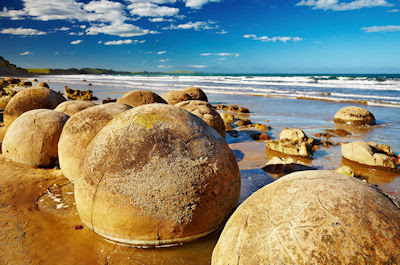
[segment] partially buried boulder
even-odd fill
[[[49,88],[49,85],[45,82],[39,82],[37,85],[37,87],[42,87]]]
[[[180,91],[174,90],[163,94],[162,97],[168,104],[173,105],[174,105],[180,102],[191,100],[193,99],[189,94],[183,91]]]
[[[334,121],[338,123],[343,123],[359,125],[375,125],[376,123],[375,118],[373,114],[367,110],[363,108],[354,106],[349,106],[341,109],[336,113],[334,117]]]
[[[275,156],[267,162],[267,163],[262,169],[266,172],[275,174],[279,174],[283,173],[286,174],[298,171],[312,170],[315,169],[291,158],[282,159],[282,158]]]
[[[95,106],[95,104],[89,101],[77,100],[71,100],[63,102],[57,106],[54,110],[57,111],[62,112],[70,116],[71,116],[85,109],[90,107]]]
[[[208,100],[207,96],[204,92],[204,91],[199,88],[192,86],[191,86],[184,89],[183,90],[183,91],[191,96],[193,100],[198,100],[208,102]]]
[[[24,113],[20,116],[11,124],[6,133],[2,145],[2,152],[4,157],[13,161],[37,167],[46,167],[53,166],[56,164],[58,156],[57,145],[61,132],[65,123],[69,117],[63,113],[51,110],[43,109],[36,109]]]
[[[349,160],[356,162],[360,164],[371,166],[389,168],[396,168],[396,161],[395,156],[390,147],[385,145],[378,145],[374,143],[368,143],[357,141],[356,142],[346,143],[341,145],[341,149],[343,157]]]
[[[267,152],[270,150],[279,152],[287,155],[298,156],[302,156],[304,157],[311,156],[314,139],[312,138],[308,138],[305,134],[301,129],[291,129],[285,128],[287,129],[282,130],[279,137],[279,140],[271,140],[266,143]]]
[[[80,175],[80,167],[86,151],[86,148],[99,131],[111,120],[123,112],[130,109],[132,107],[118,103],[107,103],[109,104],[100,105],[88,108],[81,111],[72,116],[67,122],[62,132],[58,146],[58,151],[60,167],[63,175],[71,181],[75,181]]]
[[[212,254],[212,265],[239,264],[253,265],[264,264],[400,264],[400,210],[388,197],[360,180],[330,171],[315,170],[298,172],[287,175],[257,191],[240,205],[228,221]]]
[[[219,228],[226,217],[235,207],[238,201],[240,190],[240,174],[234,155],[222,137],[199,118],[180,108],[164,104],[147,104],[124,112],[104,127],[88,146],[82,167],[82,176],[75,182],[75,200],[82,222],[95,232],[111,240],[141,246],[173,245],[203,237]]]
[[[187,101],[181,102],[175,105],[175,106],[186,110],[199,117],[219,133],[224,139],[226,134],[226,130],[224,122],[218,112],[215,111],[211,105],[204,101],[194,100],[189,100],[191,101]]]
[[[4,113],[4,123],[6,127],[9,127],[12,122],[18,117],[25,112],[35,109],[53,109],[62,102],[66,100],[62,95],[54,91],[47,88],[41,87],[35,88],[29,88],[22,90],[15,95],[8,103],[5,108]]]
[[[119,103],[128,105],[134,107],[135,107],[146,104],[157,103],[167,103],[165,100],[155,93],[150,91],[144,90],[139,90],[137,91],[131,91],[126,93],[117,100]]]

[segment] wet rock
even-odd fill
[[[98,100],[98,98],[94,96],[92,90],[88,90],[84,91],[85,90],[81,90],[75,89],[77,90],[72,89],[67,86],[65,86],[64,90],[68,99],[75,100]]]
[[[242,126],[252,125],[252,124],[251,120],[247,119],[241,119],[243,120],[239,120],[236,122],[234,123],[239,127],[244,127]]]
[[[219,133],[225,139],[226,132],[226,128],[223,120],[217,111],[214,110],[211,105],[204,101],[196,100],[189,100],[191,101],[186,101],[178,103],[175,106],[183,109],[195,115],[200,118]]]
[[[166,104],[146,104],[123,113],[106,125],[88,146],[82,166],[82,176],[76,180],[74,191],[77,209],[82,221],[87,227],[100,235],[115,241],[141,246],[149,246],[172,245],[193,240],[211,233],[219,227],[230,212],[237,206],[240,190],[240,174],[234,155],[222,137],[199,118],[182,109]]]
[[[351,135],[351,133],[343,129],[326,129],[324,130],[328,133],[326,134],[331,133],[332,133],[340,137],[342,137],[346,136]]]
[[[356,176],[355,175],[352,169],[348,166],[342,166],[340,167],[335,170],[334,171],[340,174],[346,175],[352,177]]]
[[[145,90],[139,90],[135,91],[131,91],[126,93],[117,100],[118,103],[124,104],[128,105],[132,107],[135,107],[146,104],[158,103],[162,103],[167,104],[167,102],[161,97],[157,94],[153,92]]]
[[[231,105],[233,106],[227,106],[223,109],[226,111],[236,111],[240,108],[236,105]]]
[[[360,164],[371,166],[389,168],[396,168],[395,160],[391,155],[370,145],[370,144],[363,142],[358,141],[340,145],[343,157],[349,160],[356,162]]]
[[[314,139],[309,140],[309,139],[301,129],[285,129],[280,132],[279,140],[271,140],[267,142],[266,147],[268,153],[268,149],[282,153],[287,155],[308,157],[312,155],[313,150],[312,148],[314,144]]]
[[[375,125],[376,123],[375,118],[373,114],[367,110],[363,108],[354,106],[348,106],[350,107],[345,107],[341,109],[336,113],[334,117],[334,121],[338,123],[342,123],[360,125]]]
[[[246,114],[250,113],[250,110],[246,108],[242,107],[238,109],[237,112],[242,114]]]
[[[250,136],[253,140],[259,140],[264,141],[272,139],[270,138],[272,137],[264,133],[260,132],[254,132],[256,133],[251,133]]]
[[[49,85],[45,82],[39,82],[37,85],[37,87],[42,87],[49,88]]]
[[[293,158],[289,158],[283,159],[276,156],[275,156],[267,162],[267,164],[262,168],[265,172],[269,173],[278,174],[284,173],[286,174],[298,171],[310,170],[314,169],[313,168],[303,164],[296,162],[295,162]]]
[[[6,80],[2,79],[0,79],[0,88],[3,88],[8,86],[9,84]]]
[[[175,90],[163,94],[162,97],[168,104],[173,105],[174,105],[180,102],[191,100],[193,99],[189,94],[183,91],[179,91]]]
[[[32,86],[32,82],[28,81],[22,81],[17,85],[27,87],[31,87]]]
[[[227,133],[231,136],[235,138],[239,137],[239,132],[235,130],[227,130],[226,133]]]
[[[107,98],[102,100],[102,104],[113,103],[113,102],[117,102],[117,99],[112,99],[114,98],[107,97]]]
[[[261,131],[269,131],[271,129],[270,126],[267,126],[263,124],[257,123],[256,123],[252,125],[254,126],[253,127]]]
[[[226,125],[228,125],[233,124],[235,119],[233,114],[229,113],[226,113],[224,112],[220,114],[221,117],[225,124]]]
[[[37,167],[46,167],[53,166],[56,164],[58,156],[57,145],[63,127],[69,116],[57,111],[42,109],[36,109],[24,113],[17,118],[9,127],[5,135],[2,145],[2,151],[4,157],[13,161]]]
[[[223,110],[228,106],[223,104],[219,104],[214,107],[218,110]]]
[[[107,103],[109,104],[99,105],[87,108],[77,113],[70,118],[65,125],[60,137],[58,145],[58,150],[60,167],[63,175],[71,181],[75,181],[80,175],[80,165],[86,151],[86,148],[92,140],[103,127],[114,118],[125,111],[131,109],[131,107],[120,103]]]
[[[69,116],[71,116],[87,108],[95,106],[95,104],[89,101],[75,100],[71,100],[63,102],[57,106],[54,110],[57,111],[61,112]]]
[[[66,100],[61,94],[47,88],[41,87],[31,88],[24,89],[19,92],[9,101],[4,110],[4,123],[6,127],[9,127],[12,122],[23,113],[30,110],[37,109],[53,109]]]
[[[12,77],[7,77],[3,79],[9,83],[9,84],[16,85],[20,83],[21,81],[20,79]]]
[[[239,264],[346,264],[353,262],[359,264],[385,264],[396,263],[400,254],[400,211],[391,199],[362,181],[330,171],[314,170],[293,173],[263,187],[242,203],[228,220],[212,254],[212,265]]]
[[[204,91],[199,88],[192,86],[191,86],[184,89],[183,90],[183,91],[191,96],[193,100],[198,100],[208,102],[208,100],[207,96],[204,92]]]

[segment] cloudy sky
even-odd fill
[[[400,0],[119,0],[0,0],[0,55],[20,66],[28,68],[45,68],[96,67],[119,70],[138,71],[167,71],[182,69],[216,73],[400,73]]]

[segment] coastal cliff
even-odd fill
[[[4,58],[0,56],[0,75],[22,76],[24,76],[28,75],[28,73],[25,69],[15,66],[17,65],[12,64],[8,61],[4,59]]]

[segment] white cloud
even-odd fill
[[[356,0],[348,2],[339,2],[339,0],[301,0],[300,2],[295,5],[298,6],[309,6],[314,8],[312,9],[318,9],[338,11],[354,10],[364,8],[368,8],[381,6],[385,7],[393,5],[389,3],[385,0]]]
[[[12,20],[20,20],[25,19],[22,17],[26,15],[26,12],[23,10],[9,10],[5,7],[4,6],[3,11],[0,11],[0,17],[6,17],[11,19]]]
[[[171,19],[166,19],[162,17],[158,17],[156,18],[149,18],[149,21],[152,22],[172,22],[175,20]]]
[[[67,31],[71,28],[65,27],[60,27],[62,28],[58,28],[55,30],[63,31]]]
[[[86,29],[86,25],[83,25],[79,26],[79,28],[84,29]]]
[[[164,30],[175,29],[193,29],[197,31],[198,30],[206,30],[213,29],[214,27],[210,25],[210,22],[200,21],[196,22],[189,22],[185,24],[173,25],[172,23],[171,25],[167,27],[163,27]]]
[[[110,25],[105,25],[99,24],[101,25],[92,26],[85,31],[89,35],[96,35],[101,33],[103,34],[114,35],[122,37],[127,37],[140,36],[148,34],[153,34],[157,33],[156,31],[152,31],[145,29],[143,29],[137,26],[131,24],[115,22],[116,23],[114,23]]]
[[[133,3],[127,7],[132,15],[136,15],[142,17],[156,17],[173,16],[179,13],[179,9],[177,8],[165,6],[160,6],[156,4],[152,3]]]
[[[363,27],[362,30],[368,33],[381,32],[389,32],[400,31],[400,26],[398,25],[389,25],[387,26],[377,26],[367,27]]]
[[[160,63],[164,63],[170,61],[170,59],[168,58],[164,59],[160,59],[159,61]]]
[[[101,44],[102,44],[102,41],[99,41],[96,43]]]
[[[400,12],[400,9],[392,9],[387,11],[389,13],[395,13]]]
[[[42,35],[46,35],[46,32],[41,31],[34,29],[28,28],[24,28],[21,27],[17,28],[10,28],[2,29],[0,32],[2,34],[21,35],[25,36]]]
[[[210,2],[219,2],[219,0],[183,0],[185,3],[186,7],[189,7],[195,9],[199,9],[204,5]]]
[[[70,44],[75,45],[79,44],[83,42],[82,40],[74,40],[76,41],[71,41]]]
[[[146,40],[134,40],[134,44],[142,44],[146,42]]]
[[[24,51],[26,52],[22,52],[19,54],[23,56],[28,55],[32,55],[33,53],[29,51]]]
[[[215,33],[218,34],[223,35],[228,33],[229,32],[223,29],[220,31]]]
[[[104,45],[119,45],[130,44],[134,42],[130,39],[125,39],[127,40],[117,40],[104,42]]]
[[[74,36],[81,36],[85,34],[82,32],[76,33],[78,32],[70,32],[67,34]]]
[[[188,65],[188,67],[199,69],[207,68],[209,66],[205,65]]]
[[[254,34],[246,34],[242,37],[263,42],[276,42],[278,41],[286,43],[286,42],[291,41],[295,42],[302,41],[302,38],[298,37],[279,36],[272,37],[264,36],[259,36],[259,37]]]
[[[204,56],[218,56],[225,57],[230,56],[239,57],[240,54],[238,53],[202,53],[199,55]]]
[[[160,55],[165,54],[167,52],[165,51],[158,51],[157,54]]]

